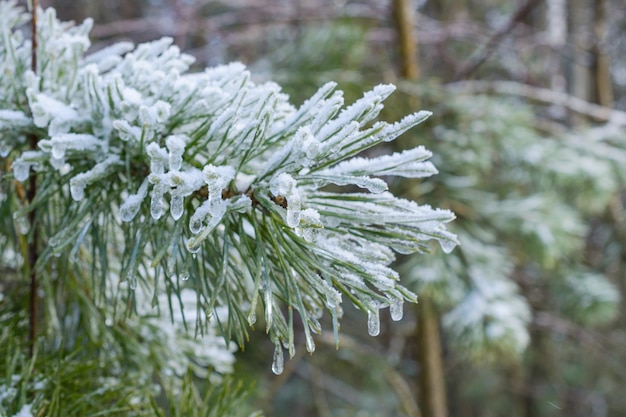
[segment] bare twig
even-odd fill
[[[544,103],[554,105],[562,106],[576,113],[588,116],[600,122],[607,122],[614,125],[621,126],[626,126],[626,112],[621,111],[598,105],[578,98],[568,94],[511,81],[459,81],[445,86],[448,91],[456,93],[479,94],[478,93],[512,95],[519,96]]]
[[[465,79],[478,69],[494,52],[499,43],[507,36],[518,23],[524,19],[535,7],[544,0],[528,0],[521,5],[511,17],[505,26],[499,30],[480,48],[474,53],[470,57],[460,68],[457,72],[454,78],[456,80]]]

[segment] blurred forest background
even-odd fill
[[[432,151],[440,174],[423,183],[404,179],[391,184],[406,197],[456,211],[458,219],[451,227],[463,244],[451,254],[399,259],[398,268],[420,299],[418,306],[405,306],[405,318],[399,323],[384,322],[380,337],[367,336],[365,317],[347,308],[338,352],[330,335],[321,335],[315,355],[298,354],[278,377],[269,371],[273,345],[256,329],[245,352],[238,352],[235,373],[249,382],[251,408],[262,408],[268,416],[478,416],[626,416],[626,312],[623,302],[626,287],[626,9],[622,0],[360,0],[75,0],[44,0],[42,7],[54,6],[62,20],[95,19],[92,41],[96,50],[119,40],[146,41],[169,35],[182,50],[195,56],[197,69],[233,61],[245,62],[258,80],[276,80],[298,105],[326,81],[337,80],[349,103],[376,84],[389,81],[399,87],[384,109],[385,120],[395,120],[422,107],[436,113],[429,123],[405,135],[392,146],[400,150],[420,143]]]

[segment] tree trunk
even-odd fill
[[[446,395],[438,317],[433,303],[426,297],[421,297],[418,306],[418,317],[416,333],[416,344],[420,369],[420,379],[419,384],[421,392],[420,407],[424,416],[433,417],[447,417]],[[400,73],[401,77],[408,80],[416,81],[420,78],[418,51],[418,44],[415,34],[416,13],[411,0],[394,0],[394,14],[400,51]],[[419,103],[417,97],[410,97],[409,106],[417,109]]]
[[[394,0],[393,6],[394,10],[394,15],[398,36],[401,63],[400,66],[400,73],[401,77],[410,80],[418,80],[420,75],[419,73],[418,44],[415,35],[415,28],[416,14],[411,0]]]
[[[447,410],[445,381],[443,367],[441,343],[438,316],[433,303],[427,298],[421,296],[418,306],[417,333],[417,340],[418,358],[420,365],[420,385],[421,391],[420,406],[424,416],[433,417],[447,417]]]
[[[595,59],[594,60],[592,69],[594,82],[594,101],[598,104],[607,107],[612,107],[614,98],[613,89],[610,72],[610,63],[609,56],[605,49],[607,30],[606,31],[607,9],[607,0],[593,0],[593,25],[595,40],[592,50]]]
[[[592,92],[591,57],[589,52],[589,40],[585,38],[589,24],[588,2],[569,2],[570,31],[571,43],[573,46],[573,55],[571,58],[572,66],[570,70],[569,90],[571,95],[586,101],[591,101]],[[579,116],[574,116],[573,121],[577,124],[581,123],[586,120]]]

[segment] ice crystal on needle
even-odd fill
[[[50,174],[69,187],[56,189],[59,198],[71,197],[77,205],[76,219],[52,219],[51,231],[63,230],[63,236],[79,236],[81,219],[114,219],[118,225],[111,231],[122,234],[125,260],[121,276],[141,276],[144,263],[168,275],[182,271],[205,283],[193,286],[203,309],[210,311],[222,305],[239,306],[229,317],[230,330],[241,343],[246,337],[239,324],[257,313],[241,309],[265,308],[267,331],[279,347],[284,342],[293,355],[293,319],[282,316],[281,302],[296,310],[304,324],[308,350],[315,349],[311,334],[320,331],[319,312],[326,308],[335,318],[341,315],[342,293],[370,316],[370,334],[378,334],[378,309],[390,306],[394,320],[402,316],[402,301],[414,301],[416,296],[399,284],[399,276],[389,267],[394,253],[428,252],[427,240],[436,240],[448,252],[458,241],[444,226],[455,217],[452,213],[395,197],[381,177],[423,178],[437,173],[424,147],[373,158],[362,157],[363,150],[394,139],[431,115],[423,110],[392,124],[375,120],[394,87],[381,84],[344,109],[343,94],[330,82],[297,109],[275,83],[254,83],[244,65],[237,63],[189,74],[190,55],[182,54],[169,37],[136,46],[123,42],[89,55],[89,19],[81,25],[67,25],[57,20],[53,9],[41,10],[39,59],[42,71],[36,75],[28,70],[28,45],[10,29],[21,21],[13,2],[0,5],[5,36],[0,41],[0,70],[15,68],[0,80],[0,126],[3,148],[12,154],[14,179],[24,182],[31,174],[42,178]],[[35,131],[40,137],[38,150],[29,150],[23,137]],[[351,187],[339,192],[325,188],[328,184]],[[277,348],[276,370],[280,370],[281,349]]]

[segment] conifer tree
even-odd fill
[[[397,254],[430,252],[428,241],[435,240],[449,253],[459,241],[445,228],[455,214],[394,196],[382,177],[424,178],[437,173],[424,146],[373,158],[358,156],[364,149],[393,140],[431,115],[426,110],[414,113],[393,124],[375,120],[394,87],[381,84],[347,107],[335,83],[327,83],[297,109],[276,83],[255,83],[247,69],[239,63],[189,73],[192,60],[165,38],[144,44],[118,43],[94,53],[89,52],[90,18],[78,25],[57,20],[54,9],[38,10],[38,44],[35,52],[21,28],[31,17],[13,1],[1,1],[0,8],[0,139],[2,178],[0,191],[2,270],[0,293],[0,357],[5,358],[0,383],[0,415],[146,415],[168,413],[172,415],[240,415],[251,410],[238,406],[242,385],[224,376],[232,369],[234,349],[245,348],[249,326],[262,325],[275,346],[272,371],[282,373],[284,350],[291,358],[295,352],[294,321],[301,321],[308,353],[316,350],[313,334],[322,332],[320,321],[325,309],[331,317],[336,344],[344,297],[368,315],[368,334],[378,335],[380,309],[389,308],[393,320],[401,320],[404,301],[415,302],[416,296],[399,282],[399,274],[389,267]],[[40,291],[32,295],[41,308],[38,315],[25,306],[25,276],[36,270]],[[25,355],[29,321],[40,325],[36,334],[31,323],[32,355]],[[28,245],[37,249],[36,263],[28,254]],[[31,69],[31,56],[37,56],[37,71]]]

